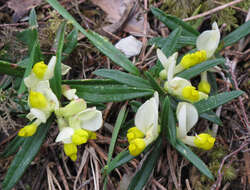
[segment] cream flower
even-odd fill
[[[136,156],[140,154],[145,148],[147,146],[155,140],[158,136],[159,135],[158,116],[159,96],[157,92],[155,92],[153,97],[140,106],[135,116],[135,127],[130,128],[128,131],[127,136],[129,143],[129,150],[131,155]]]
[[[214,144],[215,140],[211,135],[204,133],[194,136],[188,136],[187,133],[194,127],[198,120],[198,113],[196,109],[192,104],[184,102],[180,102],[177,107],[177,109],[176,113],[178,122],[177,133],[177,138],[178,138],[186,144],[199,148],[206,150],[208,150],[212,148]]]

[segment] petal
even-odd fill
[[[79,99],[78,98],[78,96],[76,94],[76,89],[69,89],[71,90],[67,90],[63,92],[63,95],[69,100]]]
[[[188,80],[178,77],[174,77],[171,81],[167,82],[167,91],[172,94],[180,97],[182,96],[182,92],[183,88],[187,86],[191,86],[191,84]]]
[[[140,130],[145,134],[146,134],[150,127],[154,126],[156,124],[156,120],[158,120],[158,107],[157,102],[158,102],[157,98],[153,97],[152,98],[148,100],[143,104],[140,106],[136,113],[135,118],[135,123],[136,127]]]
[[[41,122],[45,123],[47,119],[45,112],[42,111],[38,109],[34,108],[33,107],[30,111],[30,112],[26,117],[30,120],[32,120],[36,118],[37,119],[41,120]]]
[[[178,122],[177,134],[178,138],[182,138],[186,136],[188,131],[187,130],[187,105],[183,102],[178,104],[176,113]]]
[[[172,80],[174,76],[175,71],[176,61],[178,54],[176,51],[175,53],[168,58],[169,65],[168,74],[167,72],[168,80],[168,81]]]
[[[196,44],[198,50],[205,50],[207,54],[207,58],[209,58],[213,55],[219,44],[220,38],[220,32],[219,30],[216,22],[214,22],[212,26],[212,30],[209,30],[205,31],[199,35],[197,39]]]
[[[72,142],[71,138],[74,133],[74,129],[73,129],[69,127],[66,127],[62,129],[59,133],[55,141],[55,142],[59,142],[62,141],[64,143],[69,144],[67,143],[72,143]]]
[[[165,70],[167,71],[169,66],[168,63],[169,63],[167,58],[163,52],[159,49],[156,50],[157,56]]]
[[[56,61],[56,56],[52,56],[52,57],[49,62],[48,67],[46,71],[44,76],[44,80],[48,80],[52,78],[54,76],[54,72]]]
[[[93,108],[89,108],[77,114],[77,115],[72,118],[70,118],[70,127],[72,124],[72,127],[76,128],[81,127],[79,128],[85,129],[91,131],[97,131],[102,125],[103,120],[102,119],[102,112],[98,110],[97,111],[95,107]]]
[[[61,74],[64,75],[68,73],[71,68],[70,66],[66,65],[61,63]]]
[[[40,80],[35,76],[33,72],[31,72],[31,73],[28,77],[24,78],[24,83],[28,89],[30,89],[35,90],[37,86],[37,84],[38,84]]]
[[[186,132],[188,132],[192,129],[191,128],[195,126],[195,125],[198,121],[198,112],[196,108],[192,104],[185,102],[180,102],[177,107],[177,114],[181,108],[182,107],[185,105],[186,109]]]
[[[115,46],[115,47],[123,52],[128,58],[132,56],[138,55],[140,52],[142,47],[142,43],[138,40],[132,36],[131,36],[124,38],[119,41]]]

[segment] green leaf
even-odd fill
[[[61,85],[62,78],[61,69],[62,52],[63,48],[64,40],[65,24],[67,23],[63,22],[59,27],[57,33],[55,43],[57,48],[56,55],[56,63],[54,72],[54,76],[50,81],[51,88],[59,100],[60,100],[62,92]]]
[[[164,136],[166,136],[168,140],[169,140],[172,145],[176,144],[176,123],[173,111],[171,107],[171,103],[169,98],[170,97],[166,96],[163,102],[162,108],[161,123],[161,127],[163,135]]]
[[[0,157],[6,158],[7,157],[11,155],[12,155],[17,152],[19,148],[23,143],[25,140],[26,139],[18,136],[17,136],[8,144],[3,153],[0,154]]]
[[[176,50],[177,49],[178,49],[183,46],[187,45],[191,45],[195,46],[196,44],[196,38],[198,37],[188,36],[180,36],[177,42]],[[148,40],[148,44],[146,45],[155,45],[156,47],[161,48],[163,47],[167,40],[167,38],[159,37],[156,37],[152,38]]]
[[[243,94],[245,92],[238,90],[234,90],[236,91],[226,92],[225,92],[218,94],[217,95],[208,97],[208,99],[199,101],[200,102],[194,103],[194,105],[197,109],[199,113],[200,114],[211,110],[221,105],[226,103],[239,96]]]
[[[96,79],[94,80],[88,79],[88,80],[66,81],[64,81],[64,84],[68,84],[73,88],[77,89],[77,95],[82,98],[88,101],[96,103],[112,102],[116,102],[147,96],[151,96],[154,92],[153,90],[141,88],[133,87],[129,87],[125,85],[122,85],[116,82],[116,81]]]
[[[188,24],[180,19],[174,16],[169,15],[157,8],[153,7],[152,6],[151,10],[155,17],[165,24],[168,27],[173,30],[179,27],[180,25],[183,29],[182,34],[184,34],[186,36],[198,36],[199,34],[199,32],[193,28]]]
[[[32,8],[30,12],[29,19],[29,25],[33,28],[37,28],[38,26],[36,13],[34,8]]]
[[[172,32],[170,34],[167,38],[167,39],[163,45],[162,49],[161,49],[166,56],[167,57],[171,56],[176,50],[176,47],[178,40],[180,37],[182,30],[182,29],[183,28],[179,27],[177,28]]]
[[[78,31],[77,29],[73,29],[67,36],[65,40],[65,43],[63,47],[63,52],[62,61],[67,58],[76,46],[78,41]]]
[[[230,46],[231,45],[237,42],[238,41],[242,38],[248,35],[249,33],[250,35],[250,20],[246,22],[240,26],[235,30],[223,38],[222,43],[224,43],[224,47]]]
[[[109,167],[112,157],[115,145],[119,132],[120,128],[122,124],[125,119],[126,115],[125,117],[126,106],[123,106],[118,115],[118,117],[116,121],[114,129],[112,133],[112,136],[109,148],[108,157],[107,166],[104,167],[110,168]],[[106,189],[107,180],[107,176],[105,176],[104,185],[104,189]]]
[[[47,123],[39,126],[37,131],[35,135],[30,137],[26,138],[21,148],[16,155],[10,166],[3,182],[2,185],[3,190],[11,190],[23,174],[36,155],[40,148],[52,122],[52,119],[49,119]]]
[[[109,41],[98,34],[90,30],[87,31],[83,29],[81,25],[58,3],[58,1],[54,0],[47,0],[50,5],[60,13],[63,17],[71,22],[75,27],[77,29],[85,35],[91,42],[94,45],[104,54],[109,57],[112,61],[123,68],[127,71],[133,74],[138,75],[139,75],[139,71],[133,63],[122,53],[109,42]]]
[[[112,159],[107,168],[106,173],[107,174],[108,174],[114,170],[116,168],[117,168],[122,165],[128,162],[134,158],[136,157],[134,156],[132,156],[129,152],[128,150],[125,150],[121,152],[113,159]]]
[[[144,73],[151,85],[156,92],[157,90],[159,94],[163,95],[166,93],[164,91],[153,77],[150,72],[145,71],[147,72]]]
[[[225,59],[221,58],[217,59],[214,59],[203,62],[192,67],[183,71],[183,72],[177,74],[176,76],[187,79],[190,79],[198,75],[202,72],[206,71],[211,68],[217,65],[225,63]]]
[[[151,151],[138,172],[137,172],[131,181],[130,186],[129,184],[128,190],[141,190],[147,182],[151,174],[154,167],[158,160],[162,150],[161,151],[162,145],[162,139],[160,138],[158,138],[155,143],[152,152]]]
[[[31,72],[33,64],[37,62],[40,57],[40,50],[39,45],[37,40],[36,42],[35,42],[30,55],[29,63],[26,67],[25,72],[23,78],[23,79],[28,76]],[[24,80],[22,80],[21,84],[18,91],[18,94],[21,94],[25,92],[26,88],[25,83],[24,85]]]
[[[114,129],[113,129],[111,141],[109,146],[108,159],[107,164],[109,168],[109,164],[112,158],[113,153],[115,145],[119,132],[121,126],[125,118],[126,108],[127,107],[122,107],[122,108],[119,113],[118,116],[118,117],[116,121]]]
[[[23,76],[25,69],[26,68],[16,65],[18,64],[13,64],[6,61],[0,60],[0,72],[1,74],[5,74],[14,76],[19,77],[23,77]]]
[[[101,77],[112,79],[120,83],[125,84],[129,86],[132,86],[142,88],[147,88],[152,89],[152,88],[149,82],[146,80],[137,76],[136,76],[126,73],[116,70],[105,69],[101,69],[94,72],[93,73],[99,76],[103,76]]]
[[[185,145],[179,140],[177,138],[177,140],[175,145],[173,145],[176,149],[177,150],[188,160],[203,174],[209,178],[213,180],[214,179],[212,174],[204,162],[195,154]]]
[[[221,126],[222,126],[222,122],[218,116],[212,111],[208,111],[204,113],[201,113],[200,116],[201,117],[208,120]]]

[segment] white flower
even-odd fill
[[[207,30],[201,33],[198,37],[196,42],[196,46],[198,50],[205,50],[208,58],[212,57],[219,44],[220,40],[220,32],[218,26],[216,22],[215,21],[212,25],[212,30]]]
[[[69,118],[69,123],[70,127],[77,129],[80,128],[91,131],[96,131],[101,128],[103,120],[102,119],[102,115],[101,111],[95,109],[97,108],[94,107],[92,108],[88,108],[84,110]]]
[[[204,133],[194,136],[188,136],[187,133],[194,127],[198,120],[198,113],[196,109],[192,104],[184,102],[180,102],[177,107],[177,109],[176,113],[178,122],[177,133],[177,138],[178,138],[186,144],[199,148],[206,150],[209,150],[214,146],[215,138],[210,135],[211,134]]]
[[[177,132],[177,136],[178,138],[182,138],[188,135],[186,134],[194,127],[198,120],[198,113],[196,109],[192,104],[185,102],[180,102],[177,107],[177,109],[176,113],[179,126],[178,125]]]
[[[129,142],[129,150],[131,155],[136,156],[140,154],[145,148],[147,146],[151,143],[158,137],[160,129],[159,130],[158,119],[158,112],[159,100],[159,96],[157,92],[155,92],[153,97],[140,106],[135,116],[135,127],[130,128],[127,133],[127,137]]]
[[[52,56],[52,57],[50,60],[48,65],[47,65],[42,61],[35,64],[34,65],[32,70],[29,76],[23,79],[26,86],[28,89],[32,89],[36,88],[37,84],[41,81],[49,80],[54,77],[54,72],[56,61],[56,56]],[[70,69],[70,67],[66,65],[62,64],[62,75],[66,74]]]
[[[142,46],[142,43],[134,37],[133,36],[129,36],[127,37],[122,39],[117,43],[116,43],[115,47],[123,52],[128,58],[139,54],[141,50]]]

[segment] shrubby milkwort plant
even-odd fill
[[[29,58],[22,61],[26,64],[16,64],[15,68],[5,61],[0,61],[0,67],[5,69],[5,74],[17,76],[16,81],[20,83],[19,94],[28,93],[27,103],[29,110],[27,117],[30,123],[20,129],[17,136],[1,156],[5,157],[17,152],[1,187],[5,190],[11,189],[20,178],[39,150],[53,121],[58,128],[58,134],[54,141],[63,143],[64,153],[73,161],[77,161],[78,147],[91,139],[96,139],[96,131],[102,127],[102,112],[94,107],[88,107],[87,102],[93,105],[108,102],[118,102],[142,98],[142,103],[133,114],[134,125],[129,125],[126,136],[128,143],[126,149],[113,158],[114,147],[121,127],[128,126],[126,106],[122,108],[117,118],[110,143],[107,165],[101,170],[104,177],[104,187],[106,189],[107,177],[114,169],[138,156],[142,157],[147,152],[146,159],[131,181],[128,189],[142,189],[146,183],[164,147],[162,142],[166,141],[205,175],[212,180],[213,176],[201,159],[191,150],[189,146],[206,151],[211,150],[216,142],[216,137],[204,131],[200,133],[194,128],[200,117],[221,125],[220,120],[212,110],[217,107],[243,94],[243,91],[235,91],[219,93],[215,91],[210,96],[214,84],[209,84],[208,72],[213,72],[212,68],[225,63],[225,59],[221,58],[218,53],[223,48],[234,43],[249,33],[245,28],[249,27],[249,21],[222,39],[216,22],[212,24],[211,30],[207,30],[200,33],[191,26],[177,18],[167,14],[156,8],[151,8],[152,13],[172,30],[167,38],[158,37],[150,39],[148,45],[155,45],[158,60],[154,67],[142,72],[121,52],[117,49],[106,39],[93,31],[83,29],[71,15],[55,0],[47,0],[50,5],[60,13],[74,28],[66,37],[67,41],[63,42],[66,22],[61,24],[56,35],[56,55],[51,57],[49,63],[46,65],[38,42],[36,15],[33,9],[30,14],[30,28],[20,35],[27,35],[33,39],[27,41],[23,38],[29,48]],[[64,58],[63,54],[69,54],[77,44],[77,31],[85,35],[90,41],[96,47],[116,64],[126,70],[99,69],[93,73],[105,79],[69,80],[62,80],[62,75],[66,74],[70,68],[62,63]],[[187,45],[192,45],[194,49],[186,54],[180,54],[180,49]],[[197,87],[192,84],[195,78],[200,75],[200,82]],[[209,116],[202,114],[209,112]]]

